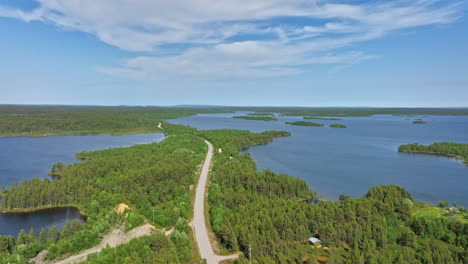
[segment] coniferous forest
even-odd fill
[[[153,235],[135,239],[114,249],[106,249],[88,258],[87,263],[201,263],[194,247],[188,222],[191,216],[191,190],[196,181],[198,168],[205,156],[207,149],[204,139],[210,141],[219,151],[215,152],[208,196],[210,225],[223,252],[241,252],[238,263],[248,263],[249,258],[255,263],[468,263],[468,223],[449,217],[416,213],[416,203],[409,192],[398,186],[390,185],[373,187],[361,198],[351,198],[343,194],[338,201],[319,200],[314,191],[301,179],[267,170],[259,173],[251,156],[238,152],[253,145],[268,143],[280,136],[288,136],[290,132],[274,131],[260,133],[238,130],[197,130],[192,128],[162,122],[167,138],[163,142],[130,147],[80,153],[76,155],[84,162],[67,165],[55,164],[50,173],[59,176],[42,180],[37,178],[13,184],[0,190],[2,211],[23,211],[61,206],[75,206],[88,218],[82,223],[76,221],[68,223],[62,230],[51,228],[47,230],[22,230],[17,237],[0,235],[0,263],[25,263],[43,249],[48,249],[46,260],[60,259],[98,244],[104,235],[117,226],[125,225],[127,230],[147,222],[159,228],[176,228],[169,238],[156,231]],[[113,211],[118,203],[126,203],[131,209],[126,217]],[[322,240],[322,247],[314,247],[307,242],[311,236]]]

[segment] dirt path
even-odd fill
[[[88,255],[99,252],[104,248],[108,246],[113,247],[126,243],[135,238],[148,235],[155,230],[154,225],[146,224],[135,228],[126,233],[123,226],[119,228],[113,230],[109,233],[103,237],[102,241],[97,246],[84,250],[77,254],[63,260],[50,262],[43,259],[48,251],[43,251],[36,256],[36,257],[30,260],[33,261],[37,264],[66,264],[79,263],[85,261]],[[165,231],[166,230],[160,230],[165,232],[166,235],[170,235],[172,233],[173,229]]]
[[[220,256],[215,254],[209,239],[207,226],[205,220],[205,202],[206,192],[208,181],[208,175],[210,166],[212,161],[213,153],[213,147],[211,143],[205,140],[205,141],[208,146],[208,152],[205,159],[201,172],[197,186],[196,190],[194,206],[194,216],[193,220],[191,224],[194,230],[196,242],[197,242],[201,257],[207,261],[207,264],[216,264],[220,261],[230,259],[234,259],[238,257],[238,254],[231,255],[227,256]]]

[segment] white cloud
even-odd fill
[[[371,2],[367,4],[357,4],[352,1],[301,0],[148,0],[37,0],[39,7],[32,11],[28,12],[0,6],[0,16],[20,19],[26,21],[43,21],[66,29],[82,31],[92,34],[105,43],[125,50],[137,52],[152,52],[153,56],[138,56],[118,67],[101,70],[108,73],[121,75],[138,79],[157,79],[173,75],[231,77],[263,77],[294,74],[300,72],[298,66],[317,64],[332,64],[353,63],[371,57],[357,52],[338,54],[333,51],[356,42],[371,40],[397,30],[428,25],[451,23],[459,17],[458,3],[446,3],[440,0],[404,0]],[[197,44],[197,47],[188,48],[175,55],[162,57],[157,53],[158,47],[166,44]],[[289,23],[287,19],[301,19],[300,23]]]

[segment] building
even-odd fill
[[[322,247],[322,241],[317,238],[313,237],[310,237],[308,241],[309,241],[309,242],[313,247],[320,248]]]

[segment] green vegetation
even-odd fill
[[[456,206],[451,208],[447,208],[449,203],[445,202],[445,206],[441,207],[437,207],[421,202],[416,202],[412,211],[414,217],[422,217],[439,218],[448,219],[452,218],[457,220],[465,224],[468,224],[468,213],[466,209],[462,207],[458,207]]]
[[[263,141],[264,135],[236,131],[225,130],[221,131],[205,131],[201,134],[214,143],[216,148],[223,148],[223,153],[216,153],[211,178],[209,193],[209,205],[211,225],[219,241],[224,248],[230,251],[241,250],[244,254],[239,258],[239,263],[246,263],[250,244],[252,248],[253,263],[315,263],[326,258],[329,263],[466,263],[468,240],[468,225],[455,220],[430,216],[413,216],[413,200],[410,194],[398,186],[378,186],[370,189],[364,197],[353,199],[342,194],[339,202],[324,201],[318,202],[314,193],[303,180],[282,174],[278,175],[271,171],[258,172],[254,162],[249,154],[241,154],[237,151],[248,147],[248,141],[253,145]],[[328,249],[313,248],[305,242],[312,236],[320,238]]]
[[[279,119],[269,116],[233,116],[233,118],[242,119],[251,120],[268,121],[276,121]]]
[[[327,118],[319,117],[309,116],[305,116],[304,119],[309,119],[324,120],[332,120],[334,121],[339,120],[343,120],[339,118]]]
[[[468,165],[468,144],[462,143],[442,142],[438,142],[440,143],[436,143],[429,145],[411,144],[403,145],[399,146],[398,150],[399,152],[414,153],[428,154],[439,155],[457,158],[465,161],[463,162]]]
[[[328,126],[335,128],[347,128],[347,126],[343,124],[331,124]]]
[[[129,243],[121,245],[115,248],[105,248],[99,253],[88,256],[88,260],[82,263],[87,264],[103,264],[107,263],[120,264],[125,264],[129,263],[134,264],[157,263],[180,263],[178,258],[177,249],[171,241],[161,232],[157,232],[149,236],[133,239]]]
[[[162,120],[193,115],[199,113],[205,113],[224,112],[220,109],[202,108],[179,108],[157,107],[113,107],[91,106],[22,106],[0,105],[0,137],[5,136],[35,136],[68,135],[109,134],[122,134],[162,132],[156,125]]]
[[[135,227],[146,221],[158,227],[169,227],[188,220],[191,202],[190,185],[194,184],[197,170],[196,166],[201,163],[206,152],[206,145],[202,139],[196,135],[196,130],[181,126],[165,124],[165,129],[170,137],[159,143],[139,145],[131,147],[79,153],[77,157],[82,158],[83,162],[65,166],[54,170],[61,175],[60,179],[41,179],[36,178],[18,183],[13,183],[10,188],[2,188],[0,194],[2,198],[0,204],[1,210],[14,211],[57,206],[77,206],[88,218],[82,229],[66,236],[62,235],[46,246],[49,250],[47,258],[52,259],[61,256],[74,253],[97,244],[102,236],[115,226],[124,221],[128,229]],[[127,204],[133,209],[123,221],[113,209],[119,203]],[[180,231],[177,238],[171,241],[190,250],[190,242],[185,231]],[[28,255],[21,255],[17,245],[0,255],[0,259],[8,259],[12,256],[29,257]],[[33,244],[35,253],[41,249]],[[27,249],[28,254],[33,251]]]
[[[417,120],[413,121],[413,124],[425,124],[426,122],[422,120]]]
[[[293,122],[286,122],[286,124],[294,125],[299,126],[312,126],[323,127],[324,125],[319,123],[303,121],[297,121]]]
[[[439,208],[415,203],[411,195],[401,187],[391,185],[372,187],[364,197],[353,199],[343,194],[338,201],[319,201],[314,191],[301,179],[267,170],[258,173],[255,163],[249,154],[239,154],[241,150],[257,144],[265,144],[280,136],[288,136],[290,132],[278,131],[259,133],[235,130],[198,131],[192,128],[162,123],[168,138],[162,142],[125,148],[80,153],[76,154],[83,162],[70,165],[56,164],[51,168],[51,175],[59,176],[52,179],[34,179],[12,184],[9,188],[0,188],[0,210],[15,211],[61,206],[75,206],[88,216],[86,223],[71,222],[60,231],[56,228],[40,231],[39,238],[32,232],[21,231],[17,238],[10,236],[0,236],[0,263],[24,263],[45,247],[49,250],[48,259],[60,258],[93,246],[112,228],[124,224],[129,229],[147,221],[159,227],[176,227],[169,239],[158,233],[137,239],[113,249],[107,249],[89,258],[88,263],[194,263],[187,220],[190,216],[191,193],[189,187],[195,183],[197,165],[201,163],[207,150],[203,138],[212,142],[216,148],[223,148],[222,153],[215,152],[208,196],[210,223],[223,251],[242,251],[238,263],[246,263],[250,244],[252,248],[253,263],[316,263],[324,260],[328,263],[465,263],[468,259],[468,227],[465,208],[450,209],[445,202]],[[466,158],[466,145],[462,148],[455,143],[438,143],[437,154]],[[127,203],[132,209],[126,218],[112,210],[118,203]],[[326,248],[313,248],[306,242],[310,236],[318,237]],[[64,125],[64,129],[50,130],[56,133],[75,133],[81,130]],[[13,123],[6,131],[16,131],[22,123]],[[421,151],[418,144],[412,144],[411,151]],[[43,120],[50,120],[51,114],[46,113]],[[110,122],[106,117],[104,123]]]
[[[274,116],[274,114],[270,113],[258,112],[254,112],[256,113],[249,113],[246,115],[257,116]]]

